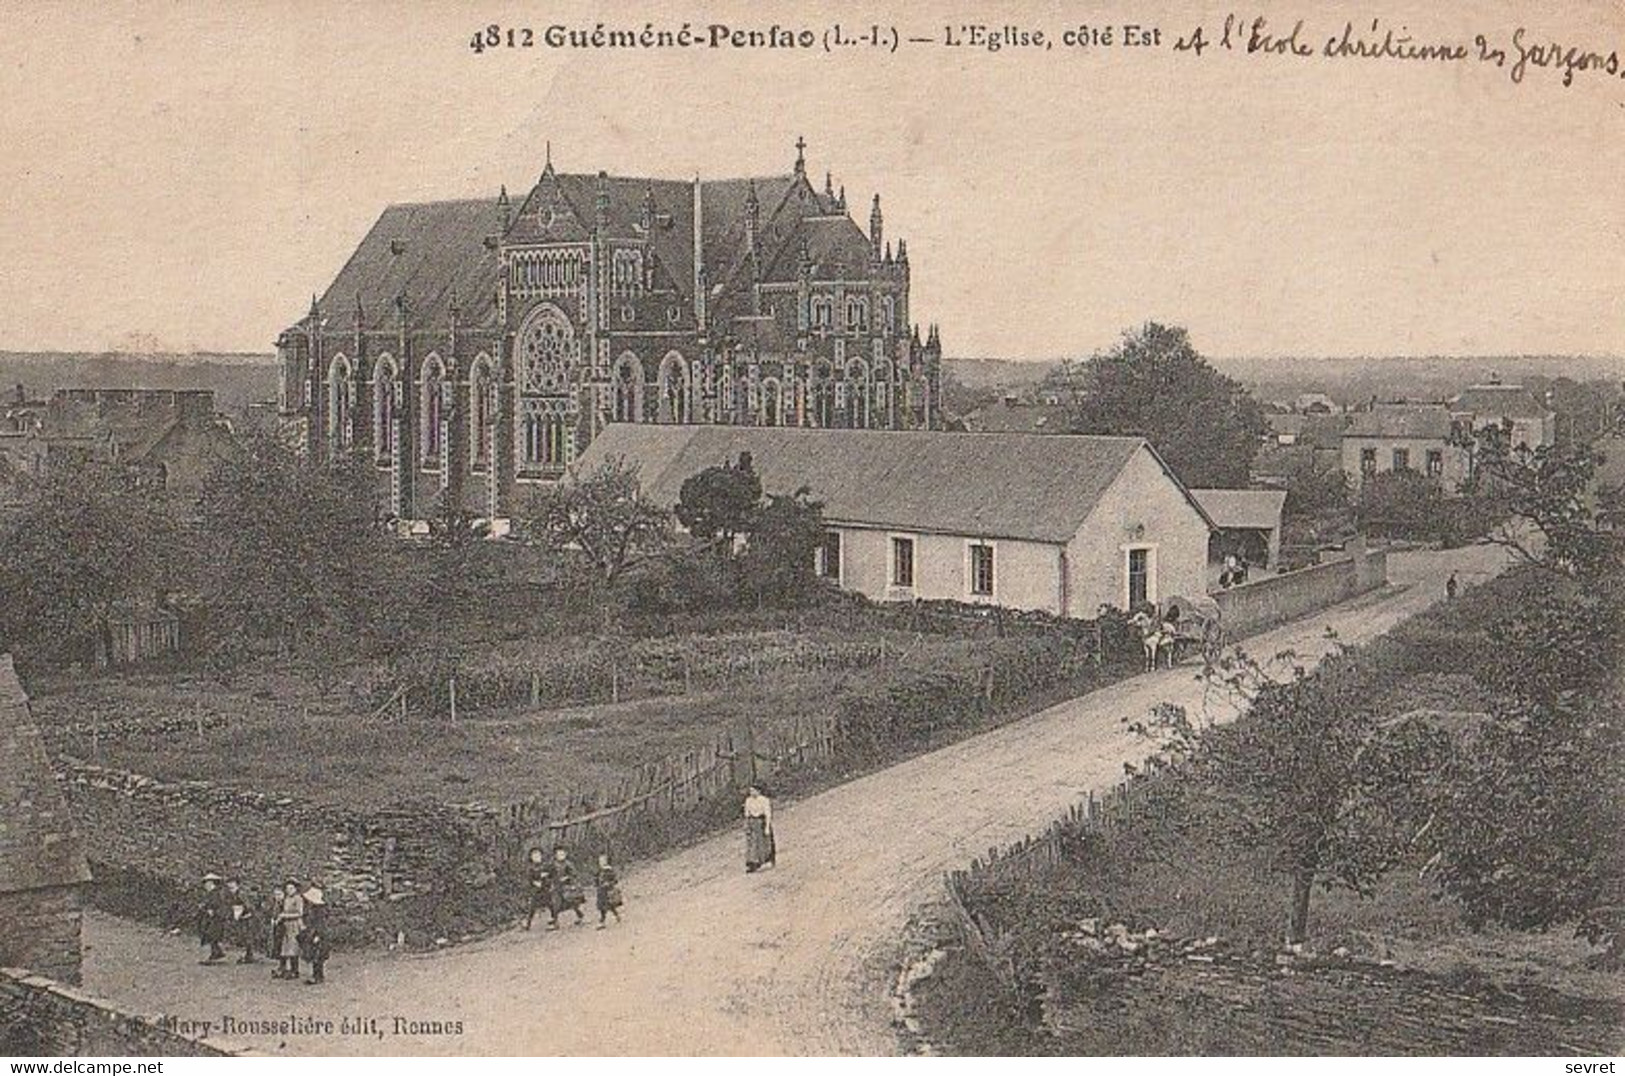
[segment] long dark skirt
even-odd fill
[[[759,817],[747,817],[745,821],[746,853],[746,864],[750,867],[759,867],[773,862],[775,858],[775,851],[773,835],[767,828],[766,819]]]

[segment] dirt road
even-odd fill
[[[100,915],[87,922],[86,988],[140,1011],[211,1023],[215,1038],[264,1053],[739,1054],[883,1054],[895,1051],[887,986],[899,935],[912,908],[940,894],[941,875],[981,852],[1039,830],[1088,792],[1120,780],[1123,764],[1145,752],[1120,722],[1166,700],[1206,705],[1191,666],[1130,680],[777,810],[780,864],[755,876],[742,872],[742,839],[733,832],[628,872],[626,922],[601,933],[588,926],[551,933],[515,931],[439,954],[340,956],[323,988],[271,982],[268,968],[198,967],[192,941]],[[1251,640],[1248,650],[1262,656],[1290,647],[1307,656],[1326,653],[1328,625],[1349,643],[1367,639],[1439,599],[1452,568],[1469,584],[1496,568],[1498,551],[1473,549],[1390,556],[1390,577],[1401,588],[1361,599]],[[224,1017],[270,1020],[312,1015],[335,1022],[333,1034],[221,1035]],[[395,1020],[461,1025],[460,1033],[396,1032]],[[380,1035],[342,1033],[345,1018],[376,1018]]]

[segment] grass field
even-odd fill
[[[624,700],[566,704],[520,705],[464,710],[455,724],[445,714],[400,716],[391,707],[375,707],[377,667],[358,667],[333,690],[323,694],[308,677],[264,666],[233,678],[229,686],[204,677],[178,675],[92,676],[37,687],[32,706],[55,750],[95,763],[174,781],[202,780],[309,801],[364,808],[414,799],[502,804],[522,799],[586,792],[617,780],[641,764],[711,744],[723,731],[740,731],[751,721],[760,729],[829,711],[851,683],[876,663],[926,665],[975,653],[976,641],[946,636],[865,633],[861,646],[873,651],[882,637],[888,645],[873,658],[857,655],[825,628],[800,634],[781,630],[713,636],[632,648],[620,683]],[[562,665],[591,652],[586,642],[575,641],[551,656]],[[694,689],[686,693],[676,653],[693,653]],[[539,643],[494,656],[510,660],[543,654]],[[808,654],[829,660],[823,667],[801,667]]]

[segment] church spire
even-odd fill
[[[883,219],[881,207],[880,195],[876,193],[873,200],[870,218],[870,239],[872,258],[876,263],[882,260],[883,246]]]
[[[835,197],[835,193],[833,183],[832,172],[827,170],[826,175],[824,191],[827,199],[833,203]]]
[[[760,220],[760,205],[754,179],[750,179],[748,183],[745,222],[747,249],[753,257],[757,252],[757,236]]]
[[[309,317],[313,325],[319,323],[319,314],[318,299],[315,293],[312,293],[311,302],[309,313]]]
[[[795,144],[797,151],[797,156],[794,168],[795,175],[804,177],[806,169],[804,152],[807,145],[805,138],[799,135]]]
[[[598,174],[597,181],[595,206],[596,212],[596,221],[599,226],[606,226],[609,221],[610,200],[607,181],[607,172],[601,170]]]
[[[501,187],[497,203],[503,231],[507,231],[511,224],[511,202],[504,183]]]

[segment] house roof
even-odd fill
[[[1071,539],[1136,452],[1154,452],[1142,438],[1067,435],[967,434],[912,431],[827,430],[696,425],[613,424],[595,438],[578,464],[578,473],[618,457],[638,466],[644,492],[660,506],[675,506],[684,480],[707,468],[731,462],[748,452],[766,492],[784,494],[806,487],[830,521],[875,528],[1063,543]],[[1206,518],[1199,505],[1179,486],[1196,511]]]
[[[1510,418],[1546,418],[1552,414],[1552,410],[1521,385],[1509,384],[1482,384],[1469,387],[1452,401],[1452,411],[1483,416],[1492,416]]]
[[[63,796],[9,654],[0,654],[0,892],[13,892],[83,883],[91,880],[84,849]]]
[[[1344,435],[1351,437],[1433,439],[1447,440],[1452,432],[1451,412],[1442,404],[1376,404],[1372,410],[1353,415]]]
[[[1219,489],[1191,489],[1191,494],[1217,526],[1222,529],[1244,529],[1271,530],[1280,527],[1286,491],[1268,490]]]
[[[967,430],[978,433],[1070,433],[1071,412],[1065,405],[1047,405],[1000,400],[969,412],[962,419]]]

